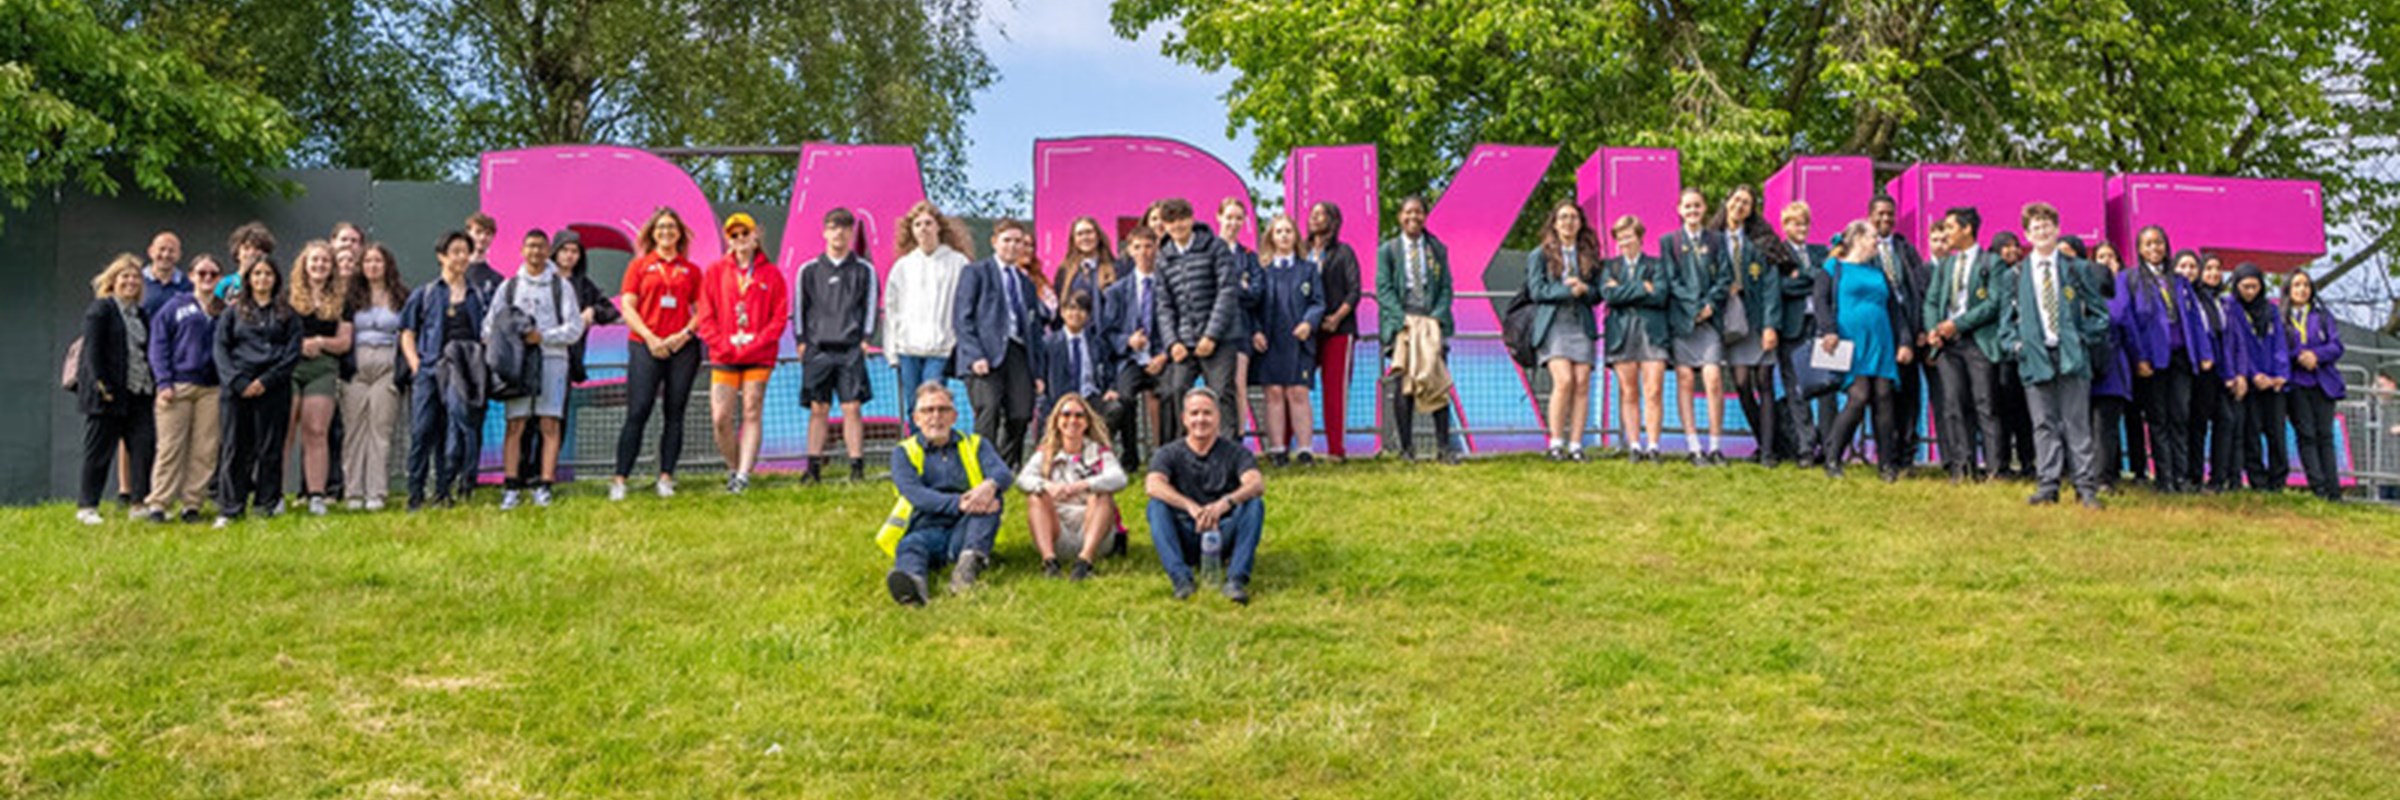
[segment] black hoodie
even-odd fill
[[[559,231],[552,243],[553,262],[557,251],[567,245],[576,245],[581,254],[571,277],[579,308],[591,311],[592,319],[569,350],[570,382],[581,383],[589,379],[586,367],[586,353],[589,334],[594,326],[617,324],[623,317],[609,295],[589,277],[590,251],[583,246],[579,234],[570,228]]]

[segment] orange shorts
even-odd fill
[[[712,368],[711,384],[722,386],[738,386],[749,383],[764,383],[768,381],[773,371],[773,367],[739,367],[717,366]]]

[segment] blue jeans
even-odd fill
[[[1192,566],[1201,558],[1201,538],[1192,516],[1159,500],[1153,499],[1148,502],[1147,516],[1153,542],[1162,566],[1171,578],[1179,583],[1193,579]],[[1246,584],[1250,577],[1255,555],[1263,533],[1264,505],[1262,498],[1238,504],[1220,523],[1220,530],[1229,537],[1230,557],[1226,568],[1228,581]]]
[[[913,428],[913,412],[916,388],[926,381],[946,381],[949,358],[901,355],[895,367],[898,375],[898,395],[901,407],[901,416]]]
[[[905,535],[896,547],[893,570],[922,578],[931,570],[956,561],[963,552],[972,551],[990,555],[1002,520],[1000,513],[952,518],[948,520],[920,519],[917,527]]]
[[[427,472],[434,472],[434,494],[439,497],[448,497],[463,473],[471,482],[470,459],[478,457],[480,433],[477,423],[458,387],[443,384],[432,369],[418,370],[412,381],[410,399],[410,445],[407,468],[407,485],[409,498],[423,499]]]

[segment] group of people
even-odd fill
[[[2142,229],[2133,259],[2062,234],[2054,207],[2028,203],[2017,219],[2023,232],[1987,237],[1977,208],[1950,208],[1931,223],[1929,261],[1896,228],[1896,203],[1881,196],[1826,247],[1809,243],[1813,210],[1803,201],[1784,206],[1779,230],[1765,224],[1755,189],[1736,188],[1713,216],[1701,191],[1685,190],[1678,203],[1682,225],[1645,250],[1643,224],[1629,215],[1609,227],[1618,255],[1602,257],[1597,235],[1572,201],[1554,207],[1526,272],[1526,338],[1551,380],[1549,457],[1583,461],[1591,364],[1600,357],[1616,374],[1625,450],[1636,463],[1660,461],[1663,375],[1672,364],[1689,460],[1698,465],[1722,465],[1725,372],[1758,444],[1753,459],[1770,468],[1790,460],[1840,477],[1862,423],[1872,420],[1875,459],[1884,480],[1897,480],[1920,457],[1919,423],[1930,415],[1941,462],[1952,482],[2019,476],[2035,479],[2034,504],[2058,503],[2062,483],[2071,483],[2087,508],[2123,480],[2151,480],[2161,493],[2284,488],[2289,474],[2285,426],[2296,440],[2310,491],[2331,501],[2341,498],[2333,409],[2345,390],[2335,367],[2344,350],[2335,319],[2317,305],[2309,275],[2293,271],[2277,300],[2262,269],[2170,246],[2166,230]],[[1693,400],[1705,393],[1707,437],[1700,436]]]
[[[260,222],[242,225],[229,237],[225,257],[200,253],[185,263],[181,238],[171,231],[155,234],[144,257],[121,254],[99,274],[65,378],[87,420],[76,517],[99,525],[101,496],[114,463],[120,501],[134,520],[199,522],[212,501],[220,528],[254,511],[271,517],[285,510],[285,461],[299,459],[299,500],[319,516],[338,503],[354,510],[381,511],[389,500],[391,447],[406,417],[408,503],[412,510],[425,505],[429,472],[435,499],[446,500],[471,488],[488,399],[500,401],[507,419],[507,506],[529,488],[536,503],[547,504],[562,436],[567,385],[581,379],[584,335],[589,326],[615,321],[615,308],[585,274],[583,244],[573,231],[526,236],[519,273],[504,279],[488,260],[495,223],[480,213],[433,244],[441,278],[412,290],[403,280],[396,252],[348,222],[301,246],[285,270],[274,234]],[[531,359],[495,366],[485,347]]]
[[[1228,561],[1224,594],[1242,603],[1264,513],[1258,462],[1227,427],[1255,418],[1265,464],[1316,462],[1314,388],[1323,385],[1326,459],[1343,459],[1346,385],[1362,287],[1357,253],[1339,238],[1343,210],[1327,202],[1266,222],[1255,251],[1237,244],[1246,205],[1229,197],[1203,225],[1186,199],[1157,201],[1115,247],[1098,219],[1077,218],[1055,274],[1041,267],[1022,223],[999,220],[979,261],[955,221],[923,202],[902,217],[895,264],[879,281],[847,209],[824,215],[821,252],[786,280],[747,214],[724,220],[725,255],[704,269],[687,256],[694,235],[675,211],[661,208],[635,234],[637,253],[613,297],[592,282],[578,233],[527,231],[511,278],[492,267],[495,223],[480,213],[433,243],[439,279],[409,288],[392,250],[345,222],[280,266],[274,234],[255,222],[233,232],[225,256],[184,257],[176,234],[158,233],[143,257],[120,255],[97,278],[68,380],[88,421],[77,518],[94,525],[112,461],[132,517],[197,522],[213,498],[218,524],[283,510],[284,461],[298,454],[301,498],[311,513],[386,506],[389,447],[406,408],[408,509],[466,501],[476,486],[485,413],[496,400],[506,416],[501,508],[548,505],[589,331],[619,322],[627,328],[627,408],[607,494],[622,501],[654,411],[662,411],[653,490],[674,496],[685,406],[704,363],[728,492],[744,492],[759,464],[765,391],[787,336],[799,358],[810,424],[805,482],[821,481],[837,404],[851,480],[862,480],[869,339],[878,331],[912,434],[893,449],[895,600],[923,603],[929,569],[953,562],[952,586],[970,586],[988,557],[1005,489],[1025,491],[1045,574],[1081,580],[1128,536],[1112,499],[1150,452],[1148,522],[1178,597],[1189,597],[1202,551]],[[1791,461],[1839,476],[1868,420],[1881,476],[1895,481],[1921,454],[1916,432],[1930,400],[1941,461],[1953,481],[2030,474],[2045,504],[2070,482],[2085,506],[2128,475],[2166,492],[2283,487],[2289,424],[2312,492],[2339,498],[2332,406],[2342,395],[2339,330],[2300,272],[2272,299],[2264,271],[2169,245],[2165,230],[2142,230],[2132,259],[2060,234],[2056,210],[2037,202],[2021,210],[2023,233],[1988,237],[1976,208],[1950,209],[1932,224],[1928,261],[1895,229],[1896,205],[1882,197],[1826,247],[1808,243],[1811,208],[1792,202],[1766,226],[1756,190],[1742,187],[1713,215],[1700,191],[1681,194],[1681,227],[1654,241],[1631,215],[1611,223],[1612,257],[1574,202],[1555,205],[1526,267],[1527,338],[1548,378],[1549,457],[1583,461],[1595,360],[1616,374],[1624,449],[1634,462],[1660,462],[1664,374],[1673,365],[1689,460],[1720,465],[1727,385],[1753,428],[1763,466]],[[1449,408],[1453,270],[1420,197],[1399,204],[1399,233],[1375,247],[1383,389],[1402,458],[1416,459],[1415,417],[1430,415],[1437,458],[1458,461]],[[976,431],[956,432],[950,377],[965,383]],[[1707,398],[1705,438],[1692,404]]]

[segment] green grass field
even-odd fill
[[[891,501],[884,485],[801,489],[776,479],[737,499],[706,489],[612,505],[585,491],[546,513],[465,511],[244,523],[229,531],[122,524],[85,530],[57,506],[0,513],[0,797],[1156,797],[2400,797],[2400,515],[2288,498],[2116,498],[2108,512],[2023,506],[2025,487],[1829,481],[1814,473],[1501,460],[1448,469],[1362,464],[1270,475],[1269,530],[1248,609],[1209,593],[1174,603],[1139,530],[1134,551],[1083,586],[1041,579],[1019,519],[1003,537],[1003,564],[975,594],[908,611],[889,603],[870,532]]]

